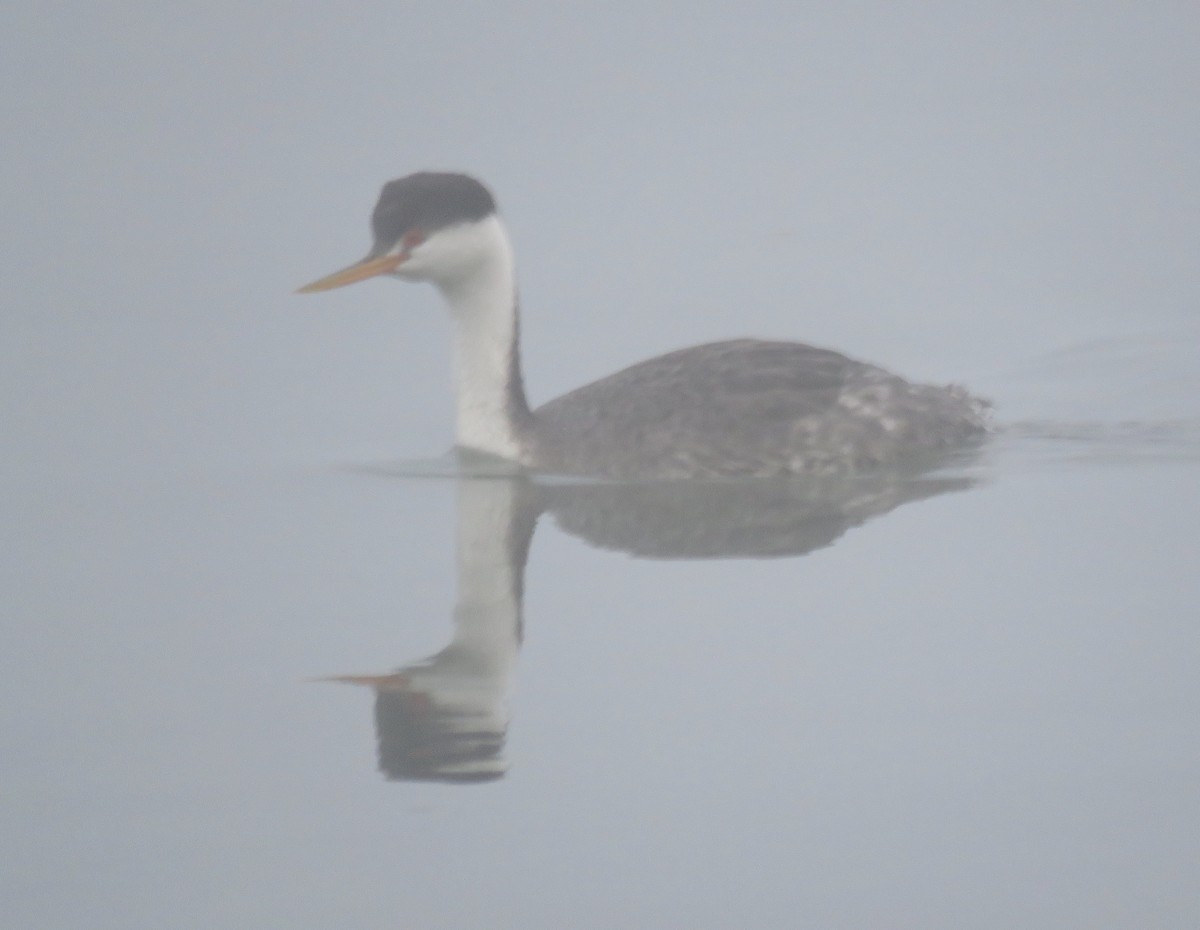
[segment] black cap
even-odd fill
[[[455,224],[482,220],[496,212],[495,202],[491,194],[480,182],[464,174],[436,172],[420,172],[385,183],[372,215],[372,227],[375,238],[375,253],[389,249],[407,233],[417,231],[428,234]]]

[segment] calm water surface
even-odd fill
[[[448,476],[451,465],[280,462],[260,469],[192,469],[136,481],[31,482],[15,525],[24,542],[9,570],[20,622],[4,658],[6,908],[11,926],[842,927],[1187,926],[1195,915],[1198,656],[1196,544],[1200,515],[1200,433],[1185,421],[1160,424],[1031,425],[935,476],[844,484],[630,488]]]

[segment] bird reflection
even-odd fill
[[[491,781],[502,776],[507,768],[503,753],[511,675],[522,633],[523,571],[539,509],[529,484],[520,478],[495,477],[457,480],[457,591],[452,642],[433,656],[407,665],[388,675],[338,675],[330,680],[367,685],[375,689],[375,716],[380,770],[388,779],[463,782]]]
[[[960,474],[917,470],[854,478],[733,482],[670,482],[628,485],[543,482],[523,475],[457,476],[457,595],[452,642],[433,656],[404,666],[390,674],[342,675],[327,679],[369,686],[374,690],[379,769],[388,779],[454,782],[491,781],[502,777],[509,767],[504,752],[512,677],[522,634],[523,573],[532,536],[539,517],[548,512],[563,530],[594,546],[652,559],[719,559],[799,556],[833,544],[848,530],[906,503],[972,487],[977,480]]]

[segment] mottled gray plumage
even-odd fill
[[[554,472],[624,478],[761,477],[789,474],[837,474],[870,470],[961,447],[985,433],[986,404],[958,388],[911,384],[881,368],[858,362],[838,353],[801,344],[743,339],[687,348],[642,362],[551,401],[534,412],[529,433],[539,466]]]

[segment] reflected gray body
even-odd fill
[[[965,446],[985,434],[987,405],[959,388],[911,384],[880,368],[853,360],[836,352],[800,344],[745,339],[701,345],[653,358],[571,392],[533,411],[518,434],[529,444],[536,467],[547,471],[621,478],[757,477],[791,474],[824,475],[866,471]]]
[[[510,716],[509,699],[523,627],[524,573],[533,535],[540,515],[549,512],[563,530],[597,547],[655,559],[775,558],[800,556],[835,543],[846,531],[905,503],[972,487],[971,477],[882,474],[869,477],[769,481],[577,482],[538,482],[520,474],[489,474],[485,477],[457,478],[457,589],[453,640],[437,653],[386,674],[338,675],[330,680],[369,686],[375,691],[374,715],[380,771],[390,780],[472,783],[499,780],[508,770],[505,748]],[[490,465],[467,457],[466,468]]]

